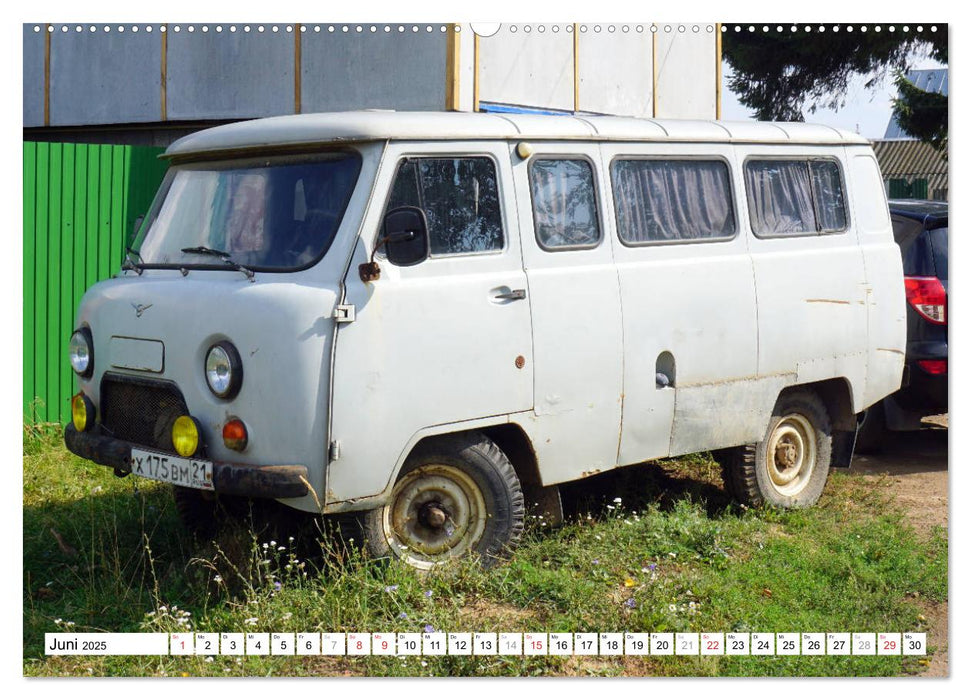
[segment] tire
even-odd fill
[[[755,507],[765,505],[787,508],[807,507],[815,504],[821,496],[829,475],[832,447],[832,433],[828,412],[818,395],[811,391],[802,390],[784,393],[777,402],[762,442],[736,448],[729,459],[723,461],[723,477],[728,492],[741,503]]]
[[[408,458],[386,505],[365,513],[362,519],[366,550],[374,558],[396,558],[420,570],[427,570],[457,558],[471,555],[478,556],[484,567],[490,567],[515,547],[522,534],[525,516],[524,500],[520,482],[509,459],[493,442],[480,433],[474,432],[436,439],[419,448]]]
[[[882,451],[888,432],[886,421],[884,405],[882,401],[868,408],[858,429],[855,448],[855,452],[862,454],[873,454]]]

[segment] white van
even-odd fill
[[[165,152],[172,165],[117,277],[90,288],[81,303],[70,351],[79,386],[65,440],[72,452],[116,470],[174,483],[179,510],[191,525],[201,525],[217,495],[269,498],[315,514],[362,512],[370,551],[425,568],[469,552],[491,561],[520,536],[527,502],[557,512],[559,484],[625,465],[704,450],[717,451],[730,493],[747,504],[810,505],[820,497],[831,466],[849,466],[859,413],[900,386],[906,329],[902,273],[877,162],[864,138],[824,126],[572,116],[360,112],[277,117],[217,127],[180,139]]]

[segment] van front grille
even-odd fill
[[[142,446],[174,453],[171,437],[172,424],[179,416],[189,414],[181,393],[177,386],[171,382],[118,375],[109,373],[104,375],[101,384],[100,412],[102,429],[112,436]]]

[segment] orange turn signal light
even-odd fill
[[[244,423],[239,418],[231,418],[224,426],[222,432],[223,440],[226,447],[236,451],[242,451],[246,448],[248,441],[248,434]]]

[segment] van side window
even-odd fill
[[[432,255],[450,255],[493,251],[503,249],[503,239],[496,169],[492,159],[485,157],[465,157],[461,158],[409,158],[401,161],[392,188],[387,210],[402,206],[415,206],[424,210],[427,221]]]
[[[834,232],[846,230],[846,216],[842,182],[838,164],[834,161],[818,160],[754,160],[746,163],[745,169],[750,215],[754,234],[770,236],[775,235]]]
[[[593,247],[600,242],[600,230],[592,166],[588,161],[579,159],[549,159],[533,161],[530,165],[530,184],[535,232],[539,244],[546,249]]]
[[[735,234],[735,220],[728,166],[722,161],[632,159],[614,161],[611,167],[611,178],[616,211],[618,233],[623,243],[630,245],[691,240],[712,240],[730,238]]]
[[[846,215],[839,167],[835,161],[810,161],[814,196],[816,201],[820,231],[831,232],[840,231],[846,229]]]

